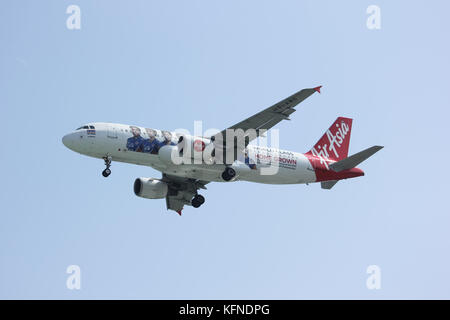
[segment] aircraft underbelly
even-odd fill
[[[301,154],[296,154],[295,161],[288,165],[280,164],[278,168],[270,168],[257,165],[255,170],[250,169],[243,163],[233,165],[236,170],[238,175],[236,181],[246,181],[269,184],[297,184],[314,182],[316,179],[315,173],[306,157]],[[223,165],[184,165],[167,167],[163,172],[179,176],[201,180],[210,181],[224,182],[221,175],[226,166]],[[248,170],[241,170],[239,169],[244,167]]]
[[[224,182],[221,175],[226,165],[190,164],[174,165],[163,162],[157,154],[153,154],[129,151],[123,147],[126,141],[120,134],[116,139],[112,139],[105,137],[97,142],[95,148],[87,154],[94,157],[104,157],[105,154],[112,156],[113,161],[149,166],[161,172],[182,177],[207,181]],[[269,184],[297,184],[315,182],[316,178],[314,171],[307,157],[299,153],[294,153],[292,157],[288,158],[281,156],[279,157],[278,168],[270,168],[260,161],[256,161],[256,169],[250,169],[248,165],[238,161],[233,166],[236,170],[238,177],[233,181],[246,181]]]
[[[208,181],[224,182],[221,175],[225,167],[224,165],[191,164],[173,165],[168,165],[162,162],[157,155],[133,152],[116,151],[112,153],[113,161],[125,162],[135,164],[148,166],[168,174],[189,178]],[[246,181],[269,184],[297,184],[314,182],[316,178],[314,172],[305,156],[297,153],[295,166],[291,164],[287,166],[280,164],[278,168],[269,168],[262,166],[258,167],[258,164],[256,170],[248,170],[238,173],[237,181]]]

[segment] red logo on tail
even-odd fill
[[[316,144],[307,154],[315,155],[319,159],[321,164],[325,166],[328,170],[328,160],[338,161],[346,158],[348,154],[349,145],[351,130],[352,123],[352,119],[348,118],[340,117],[339,116],[333,124],[326,132]]]

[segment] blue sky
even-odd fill
[[[450,251],[448,195],[449,174],[446,169],[449,104],[450,47],[447,40],[449,3],[442,1],[281,1],[17,1],[7,0],[0,3],[0,107],[3,128],[0,151],[2,168],[0,231],[0,298],[26,298],[97,299],[104,298],[191,299],[239,298],[251,299],[338,299],[450,298]],[[212,183],[204,193],[207,202],[199,209],[186,208],[182,217],[166,210],[164,201],[137,198],[131,190],[135,177],[160,177],[160,173],[150,168],[113,162],[111,177],[102,178],[103,162],[77,154],[63,147],[61,136],[87,122],[100,121],[125,123],[170,130],[182,127],[192,131],[194,120],[202,120],[204,128],[226,128],[303,88],[323,85],[322,95],[315,95],[300,105],[290,121],[280,123],[280,148],[307,152],[338,115],[354,118],[350,154],[373,145],[385,145],[384,149],[361,165],[367,176],[338,183],[331,191],[321,190],[319,184],[275,186],[246,183]],[[66,8],[73,3],[81,7],[81,30],[66,29]],[[66,289],[66,267],[73,264],[81,266],[81,290]],[[381,30],[366,29],[366,8],[373,3],[381,8]],[[381,269],[381,290],[366,289],[366,267],[377,264]]]

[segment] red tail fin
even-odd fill
[[[338,161],[342,160],[347,158],[349,146],[351,131],[352,123],[352,119],[349,118],[339,117],[331,126],[316,144],[307,154],[310,154]]]

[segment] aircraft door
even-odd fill
[[[107,136],[108,138],[117,139],[118,137],[116,128],[110,125],[108,125],[107,130]]]

